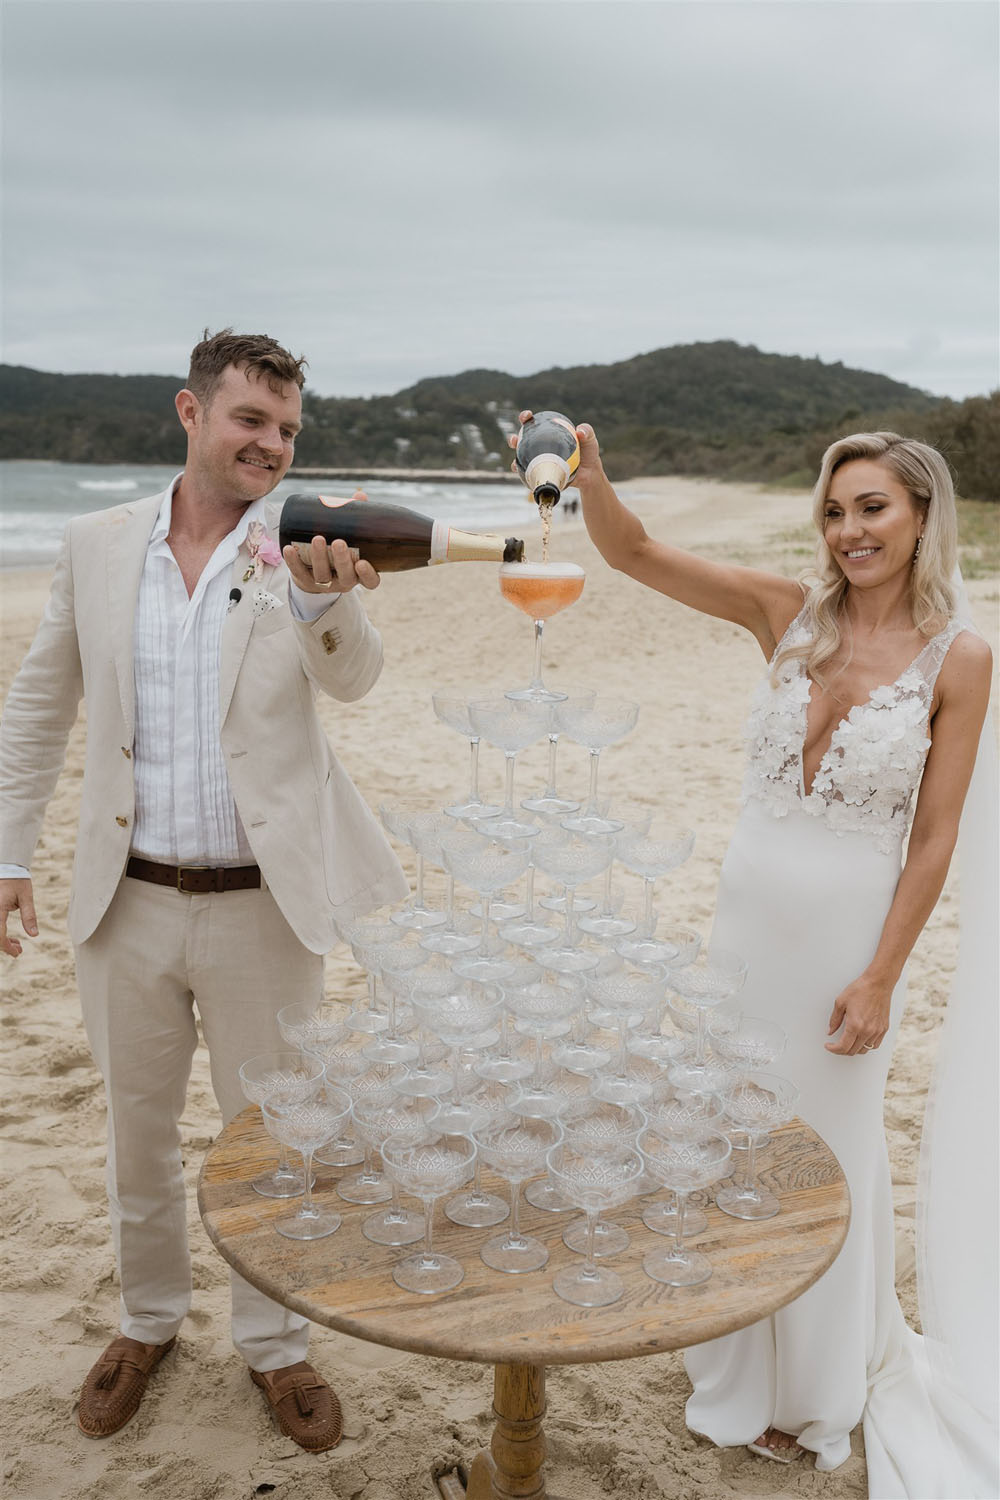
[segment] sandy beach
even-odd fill
[[[117,1287],[105,1204],[103,1089],[83,1036],[65,917],[86,731],[80,718],[32,871],[42,933],[17,963],[4,963],[3,1258],[2,1367],[7,1420],[3,1492],[14,1500],[117,1500],[155,1493],[176,1500],[241,1500],[268,1493],[300,1500],[433,1500],[432,1474],[468,1457],[489,1438],[493,1372],[485,1366],[433,1361],[315,1329],[310,1356],[342,1396],[345,1441],[332,1453],[310,1457],[277,1432],[228,1339],[228,1270],[203,1231],[194,1196],[201,1158],[220,1127],[203,1046],[196,1057],[183,1124],[195,1290],[192,1314],[133,1422],[107,1441],[90,1442],[75,1428],[74,1405],[83,1376],[117,1327]],[[734,626],[700,617],[612,573],[591,547],[579,517],[555,516],[552,556],[585,565],[588,581],[580,602],[546,628],[545,676],[560,687],[581,684],[640,701],[639,721],[630,739],[602,755],[603,792],[696,830],[695,852],[681,873],[658,884],[658,909],[707,932],[720,862],[738,809],[742,762],[741,728],[752,684],[763,668],[755,642]],[[468,565],[386,577],[365,603],[385,642],[385,669],[374,691],[358,705],[322,704],[323,720],[339,755],[367,800],[444,805],[467,787],[468,744],[435,720],[429,698],[438,686],[493,694],[529,679],[531,624],[501,601],[489,567]],[[817,1474],[808,1462],[785,1469],[738,1450],[720,1451],[683,1428],[688,1387],[680,1355],[659,1355],[620,1363],[553,1369],[548,1382],[549,1483],[566,1500],[707,1500],[759,1496],[863,1500],[867,1492],[860,1428],[850,1461],[834,1474]],[[813,555],[807,494],[672,478],[620,486],[651,531],[702,552],[795,574]],[[953,874],[911,960],[909,1003],[889,1080],[886,1115],[897,1211],[898,1288],[908,1316],[916,1315],[913,1226],[917,1154],[924,1098],[956,949],[956,879]],[[49,574],[31,570],[2,576],[2,689],[6,691],[44,608]],[[998,579],[990,576],[969,585],[977,623],[996,649]],[[357,994],[363,982],[347,947],[338,947],[327,959],[327,994]],[[586,789],[587,752],[561,745],[560,783]],[[517,794],[542,785],[546,752],[536,746],[517,765]],[[483,747],[482,789],[501,791],[502,756]],[[530,556],[541,556],[535,515],[526,501],[524,532]]]

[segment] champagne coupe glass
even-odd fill
[[[555,1116],[564,1102],[543,1077],[542,1041],[564,1035],[571,1029],[573,1020],[583,1003],[582,990],[577,982],[552,982],[543,980],[506,993],[506,1004],[516,1019],[516,1029],[533,1037],[535,1041],[535,1057],[531,1080],[524,1080],[511,1106],[519,1113],[540,1117]]]
[[[621,912],[621,896],[616,897],[613,887],[614,859],[606,869],[601,904],[595,911],[585,913],[579,917],[577,924],[581,931],[608,941],[627,936],[635,931],[636,923],[630,916]],[[612,835],[617,849],[617,841],[625,836],[647,834],[653,817],[649,809],[632,808],[618,810],[625,819],[624,827],[618,834]],[[608,805],[602,805],[600,809],[602,815],[607,815]]]
[[[650,945],[654,942],[655,921],[653,899],[656,879],[683,864],[691,854],[694,842],[694,832],[660,824],[645,833],[623,831],[615,841],[615,853],[618,860],[626,869],[642,877],[644,884],[644,908],[638,934]],[[648,951],[644,956],[645,961],[671,963],[673,957]]]
[[[689,962],[682,967],[668,968],[666,977],[668,986],[697,1009],[697,1025],[693,1055],[687,1066],[695,1072],[709,1069],[706,1047],[706,1014],[708,1010],[733,999],[742,989],[747,973],[746,961],[730,950],[721,948],[713,944],[707,950],[703,949]]]
[[[478,1150],[472,1182],[467,1191],[461,1191],[446,1202],[444,1211],[447,1218],[459,1225],[475,1228],[491,1227],[507,1219],[510,1211],[508,1203],[496,1194],[486,1191],[482,1184],[482,1158]],[[502,1082],[485,1080],[476,1089],[469,1102],[476,1110],[476,1128],[481,1128],[508,1113],[509,1090]]]
[[[448,1090],[452,1084],[452,1070],[442,1063],[443,1046],[434,1037],[421,1017],[416,1030],[418,1053],[395,1080],[395,1091],[404,1097],[432,1099]],[[407,999],[419,1018],[421,1013],[414,1004],[416,998],[428,1001],[451,994],[457,986],[456,978],[448,968],[430,968],[425,966],[397,976],[394,982],[398,993]]]
[[[399,939],[399,928],[395,928],[396,941],[374,944],[366,951],[372,972],[380,976],[387,995],[387,1026],[377,1033],[365,1049],[365,1054],[371,1061],[382,1064],[408,1063],[419,1055],[419,1046],[401,1033],[412,1025],[412,1012],[399,1012],[397,979],[404,978],[427,962],[427,953],[414,943]]]
[[[640,1021],[662,1001],[665,991],[665,981],[649,973],[626,969],[585,979],[588,998],[614,1019],[619,1034],[617,1056],[610,1069],[594,1082],[595,1097],[614,1103],[633,1105],[649,1098],[653,1087],[651,1077],[641,1061],[632,1059],[627,1049],[627,1037],[630,1026]]]
[[[435,692],[432,696],[432,704],[436,717],[443,723],[468,739],[471,751],[470,791],[465,801],[450,805],[444,809],[445,813],[454,819],[498,816],[502,809],[500,805],[486,802],[480,795],[478,780],[480,737],[469,717],[469,699],[449,692]]]
[[[420,930],[444,924],[446,920],[445,913],[429,907],[424,900],[424,856],[414,839],[411,824],[419,810],[388,803],[380,803],[378,807],[379,815],[386,829],[393,838],[413,849],[416,856],[416,871],[414,895],[410,900],[390,914],[390,921],[401,927]]]
[[[337,1185],[337,1193],[344,1201],[361,1205],[373,1205],[387,1202],[393,1196],[391,1187],[382,1171],[375,1164],[376,1151],[371,1136],[362,1134],[364,1157],[361,1171],[349,1177],[342,1178]],[[352,1116],[357,1130],[357,1116],[353,1112],[353,1106],[361,1101],[385,1107],[395,1099],[394,1083],[395,1070],[389,1065],[369,1065],[365,1071],[350,1078],[347,1084],[347,1090],[352,1106]]]
[[[474,1132],[476,1146],[486,1164],[511,1184],[510,1220],[507,1230],[486,1241],[480,1249],[481,1260],[493,1269],[512,1274],[537,1270],[546,1264],[549,1254],[547,1247],[535,1237],[523,1235],[520,1228],[520,1200],[522,1183],[543,1169],[546,1152],[561,1139],[561,1126],[553,1120],[504,1114],[493,1119]]]
[[[522,799],[521,807],[527,811],[546,817],[560,817],[578,811],[581,805],[579,800],[568,798],[559,793],[556,782],[556,768],[557,752],[561,731],[553,718],[548,733],[548,769],[546,786],[538,796]],[[586,707],[591,706],[596,696],[595,691],[573,688],[566,693],[565,700]]]
[[[351,948],[354,958],[366,975],[368,994],[368,1007],[353,1007],[348,1019],[354,1029],[374,1034],[388,1027],[388,1015],[378,1005],[377,980],[372,954],[377,946],[400,941],[400,930],[386,918],[369,916],[346,923],[340,929],[342,936]]]
[[[302,1052],[315,1055],[324,1066],[327,1081],[346,1089],[350,1079],[367,1071],[371,1065],[364,1055],[358,1032],[351,1026],[345,1025],[339,1032],[313,1038]],[[314,1163],[344,1168],[364,1161],[364,1150],[353,1136],[353,1128],[349,1121],[340,1135],[318,1148],[314,1155]]]
[[[456,831],[454,818],[443,812],[422,812],[412,818],[410,827],[415,846],[425,861],[445,872],[447,883],[445,921],[422,932],[419,941],[421,947],[432,953],[438,953],[448,956],[477,948],[479,941],[479,928],[469,915],[456,909],[455,900],[455,876],[446,868],[442,848],[442,836]]]
[[[434,1250],[433,1242],[433,1213],[436,1200],[442,1195],[455,1191],[472,1176],[477,1147],[469,1137],[437,1132],[432,1125],[425,1134],[415,1137],[408,1133],[401,1136],[389,1135],[382,1147],[382,1156],[386,1171],[404,1192],[421,1199],[424,1205],[425,1237],[422,1251],[405,1258],[393,1269],[393,1278],[402,1289],[421,1294],[431,1294],[451,1290],[465,1278],[462,1266],[454,1257]]]
[[[711,1261],[699,1252],[685,1249],[683,1239],[686,1221],[685,1202],[689,1193],[706,1187],[724,1174],[731,1152],[730,1141],[720,1133],[712,1133],[693,1140],[679,1139],[648,1126],[638,1137],[638,1147],[650,1175],[664,1187],[673,1190],[677,1199],[673,1243],[664,1250],[650,1251],[643,1260],[643,1269],[652,1280],[673,1286],[697,1285],[712,1275]]]
[[[723,1129],[723,1104],[717,1095],[688,1093],[662,1082],[642,1107],[645,1123],[659,1134],[669,1138],[684,1141],[697,1140]],[[661,1200],[647,1206],[642,1215],[643,1223],[652,1231],[672,1236],[676,1232],[679,1202],[672,1190],[665,1201]],[[702,1210],[684,1201],[682,1232],[685,1237],[701,1234],[706,1230],[708,1221]]]
[[[511,1034],[508,998],[511,992],[542,980],[544,972],[537,963],[530,960],[522,963],[512,962],[510,973],[498,984],[497,991],[502,1003],[498,1014],[499,1028],[498,1041],[475,1066],[474,1071],[483,1081],[504,1085],[519,1082],[533,1073],[535,1063],[525,1055],[525,1045],[518,1036],[515,1041]]]
[[[489,897],[520,879],[528,864],[527,849],[523,842],[492,839],[473,832],[457,831],[442,838],[442,854],[447,868],[461,883],[470,887],[480,896],[481,926],[478,954],[453,959],[454,970],[461,977],[492,982],[504,980],[512,971],[510,960],[490,956]]]
[[[589,1098],[570,1106],[561,1118],[565,1146],[594,1157],[635,1153],[637,1136],[644,1122],[637,1109]],[[630,1241],[628,1234],[621,1226],[610,1224],[599,1211],[592,1228],[588,1217],[572,1222],[563,1232],[563,1243],[571,1250],[598,1258],[620,1253],[628,1248]],[[642,1190],[640,1182],[635,1188],[636,1193]]]
[[[561,836],[537,840],[531,854],[537,867],[550,878],[563,885],[565,896],[564,927],[561,939],[553,946],[546,946],[540,960],[546,968],[564,974],[582,973],[597,966],[599,956],[581,947],[573,928],[575,888],[604,872],[613,859],[611,840],[591,835],[565,833]]]
[[[603,749],[626,738],[635,726],[639,711],[639,703],[613,698],[597,698],[591,706],[585,707],[568,701],[556,705],[553,710],[555,725],[572,740],[590,751],[590,781],[588,801],[584,808],[562,820],[562,826],[573,832],[588,834],[609,834],[621,831],[624,826],[623,820],[602,815],[597,796],[600,753]]]
[[[303,1099],[319,1091],[325,1075],[322,1062],[312,1054],[279,1050],[258,1054],[245,1061],[239,1069],[240,1084],[244,1095],[250,1103],[261,1105],[268,1098],[279,1093],[289,1097],[299,1094]],[[279,1198],[293,1197],[304,1193],[303,1174],[291,1167],[284,1144],[279,1140],[279,1161],[274,1171],[254,1178],[251,1185],[261,1196]]]
[[[461,1049],[477,1041],[495,1025],[504,1003],[500,995],[485,987],[458,984],[446,995],[414,995],[413,1002],[424,1024],[450,1049],[452,1073],[449,1098],[442,1102],[434,1123],[439,1130],[454,1134],[467,1133],[481,1122],[481,1113],[474,1104],[462,1098],[461,1065]]]
[[[756,1151],[761,1136],[792,1118],[798,1105],[799,1091],[788,1079],[767,1072],[753,1071],[743,1075],[727,1093],[724,1100],[726,1116],[736,1128],[746,1133],[749,1138],[745,1175],[742,1183],[731,1183],[717,1193],[716,1204],[724,1212],[739,1219],[754,1220],[771,1218],[781,1210],[776,1196],[757,1182]]]
[[[527,687],[508,691],[507,696],[515,701],[533,701],[547,703],[564,700],[568,694],[545,687],[541,675],[542,635],[545,621],[576,601],[582,592],[586,575],[582,568],[572,563],[519,563],[503,563],[499,570],[500,592],[505,599],[528,615],[534,621],[534,659],[532,679]]]
[[[586,1218],[582,1266],[571,1266],[558,1273],[552,1283],[554,1291],[563,1300],[575,1305],[587,1307],[607,1306],[619,1300],[625,1288],[619,1274],[598,1266],[594,1249],[599,1215],[625,1202],[637,1192],[644,1172],[643,1161],[637,1150],[604,1149],[575,1145],[563,1141],[551,1150],[546,1157],[547,1172],[558,1192],[567,1200],[584,1211]]]
[[[537,835],[538,825],[519,816],[513,802],[514,771],[517,754],[535,743],[548,732],[552,722],[550,704],[529,699],[514,700],[505,697],[497,699],[475,700],[469,702],[470,719],[477,732],[491,745],[503,751],[505,758],[505,798],[503,810],[494,819],[475,814],[476,827],[485,834],[513,838],[527,838]]]
[[[427,1132],[437,1107],[436,1101],[424,1098],[418,1099],[395,1098],[377,1093],[371,1096],[355,1099],[352,1108],[352,1115],[357,1133],[375,1150],[380,1151],[390,1134],[400,1139],[408,1135],[416,1138]],[[386,1207],[366,1217],[362,1224],[362,1234],[374,1243],[397,1247],[411,1244],[423,1239],[425,1232],[424,1217],[401,1206],[398,1182],[392,1180],[391,1198]]]
[[[328,1084],[323,1091],[305,1098],[278,1092],[264,1099],[260,1105],[265,1127],[275,1140],[300,1152],[303,1162],[304,1191],[301,1204],[296,1215],[274,1221],[274,1229],[284,1237],[296,1240],[311,1240],[324,1237],[336,1231],[342,1222],[339,1213],[318,1207],[312,1197],[312,1161],[315,1150],[324,1143],[335,1138],[350,1115],[351,1100],[344,1090]]]
[[[498,927],[498,935],[503,940],[530,951],[555,942],[561,930],[558,923],[544,921],[541,914],[537,911],[534,886],[537,863],[536,856],[537,850],[551,836],[552,830],[541,829],[527,846],[529,861],[526,880],[526,898],[523,913]]]
[[[346,1022],[350,1013],[345,1005],[339,1002],[324,999],[316,1001],[298,1002],[282,1008],[277,1015],[278,1027],[284,1040],[291,1046],[319,1055],[324,1044],[337,1042],[351,1035],[351,1028]],[[344,1135],[328,1143],[315,1154],[314,1160],[319,1164],[344,1167],[358,1163],[363,1159],[363,1152],[352,1137],[349,1126]]]
[[[748,1016],[729,1007],[719,1007],[713,1012],[708,1028],[712,1049],[722,1060],[735,1070],[744,1071],[767,1069],[781,1055],[787,1040],[785,1031],[776,1023],[763,1018]],[[769,1144],[769,1137],[763,1133],[757,1140],[757,1150]],[[743,1143],[734,1142],[734,1150],[744,1149]]]

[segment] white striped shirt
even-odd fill
[[[236,810],[220,741],[219,661],[221,629],[228,609],[232,569],[252,519],[263,520],[263,500],[254,501],[243,513],[235,528],[221,540],[202,572],[190,599],[179,567],[167,541],[176,479],[165,497],[150,538],[137,601],[134,636],[136,723],[134,746],[135,810],[132,851],[163,863],[219,865],[253,863],[253,856]]]

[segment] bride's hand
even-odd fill
[[[856,1056],[878,1049],[887,1032],[892,990],[863,976],[844,989],[834,1003],[828,1030],[830,1036],[839,1031],[839,1038],[825,1044],[826,1050],[839,1055]]]

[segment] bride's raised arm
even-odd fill
[[[573,482],[580,492],[586,526],[592,541],[609,565],[648,586],[696,610],[744,626],[758,641],[766,657],[770,658],[780,638],[801,607],[803,596],[799,585],[793,579],[740,565],[719,563],[650,537],[638,517],[621,502],[604,472],[597,437],[588,423],[576,427],[580,448],[580,462]],[[522,424],[532,414],[521,412]]]

